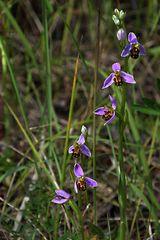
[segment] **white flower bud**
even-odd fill
[[[85,135],[86,135],[88,131],[87,130],[87,129],[83,124],[81,128],[81,133]]]
[[[119,25],[120,23],[119,19],[114,15],[112,17],[113,22],[114,20],[115,25]]]
[[[124,19],[126,14],[125,13],[123,10],[120,10],[119,15],[119,19],[123,20]]]
[[[119,10],[117,8],[114,10],[114,13],[118,18],[119,14]]]

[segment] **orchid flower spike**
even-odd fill
[[[86,187],[90,187],[92,188],[97,187],[97,182],[91,178],[87,177],[84,176],[84,173],[82,168],[79,163],[76,163],[74,166],[74,173],[76,177],[75,184],[74,183],[75,192],[78,193],[78,191],[84,191],[88,188]]]
[[[76,158],[78,158],[79,157],[81,153],[88,157],[92,156],[91,155],[91,153],[88,147],[84,144],[85,142],[85,138],[83,133],[82,133],[79,138],[77,142],[73,145],[69,147],[68,152],[74,156]]]
[[[59,204],[63,204],[69,200],[70,198],[70,194],[63,190],[57,189],[59,190],[55,190],[55,196],[52,201],[54,203]]]
[[[102,88],[103,89],[107,88],[114,83],[115,83],[116,86],[120,86],[124,83],[123,82],[130,84],[134,84],[136,83],[133,76],[123,71],[121,71],[121,67],[120,63],[116,62],[118,63],[114,63],[112,66],[113,73],[110,74],[104,81]]]
[[[121,54],[121,57],[125,57],[130,56],[134,59],[136,59],[140,56],[138,55],[145,55],[145,51],[143,46],[138,42],[136,35],[132,32],[131,31],[128,35],[128,40],[129,44],[126,45],[123,50]]]
[[[101,107],[95,110],[94,113],[95,114],[103,117],[101,118],[105,120],[105,121],[104,125],[112,123],[115,117],[116,103],[116,99],[113,97],[109,95],[110,100],[112,105],[111,107]]]

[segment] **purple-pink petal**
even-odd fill
[[[112,123],[115,117],[115,112],[113,112],[113,114],[111,118],[107,121],[104,123],[104,125]]]
[[[129,55],[130,53],[130,49],[131,51],[132,46],[133,45],[129,44],[128,45],[127,44],[123,50],[122,49],[121,57],[125,57]]]
[[[132,32],[131,31],[128,35],[128,41],[133,44],[138,43],[136,35]]]
[[[123,71],[121,71],[120,76],[121,76],[123,81],[130,84],[135,84],[136,83],[133,76],[132,75],[127,73]]]
[[[120,62],[119,64],[118,62],[113,64],[112,65],[112,70],[115,72],[119,72],[121,68]]]
[[[139,55],[145,55],[145,51],[143,45],[142,47],[141,43],[139,47],[140,49]]]
[[[69,153],[73,153],[74,147],[74,145],[73,145],[69,147],[68,151]]]
[[[117,38],[119,41],[127,39],[126,38],[126,31],[125,33],[124,29],[119,29],[117,33]]]
[[[115,111],[116,107],[116,99],[110,95],[109,96],[110,100],[112,104],[112,107]]]
[[[70,196],[70,194],[63,190],[59,189],[55,190],[56,195],[53,199],[52,202],[58,204],[62,204],[69,200]]]
[[[97,182],[91,178],[87,177],[85,177],[85,181],[87,186],[90,187],[97,187]]]
[[[113,77],[114,79],[114,73],[111,73],[104,81],[102,88],[103,89],[108,87],[114,83]]]
[[[55,198],[51,201],[54,203],[58,204],[62,204],[68,201],[69,200],[65,198],[61,198],[57,196],[55,196]]]
[[[108,109],[105,107],[99,107],[101,108],[97,108],[94,112],[94,114],[98,115],[103,116]]]
[[[74,173],[76,177],[80,177],[84,175],[84,173],[82,167],[81,168],[80,164],[76,163],[74,166]]]
[[[55,190],[56,195],[64,198],[69,199],[70,198],[70,194],[63,190],[57,189],[59,190]]]
[[[81,151],[85,156],[90,157],[91,157],[91,153],[88,147],[84,144],[80,146]]]
[[[83,134],[81,134],[77,142],[80,146],[81,145],[85,143],[85,139]]]

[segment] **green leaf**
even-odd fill
[[[157,103],[154,99],[146,98],[142,98],[142,100],[145,106],[152,107],[154,106],[155,107],[159,108],[160,107],[158,103],[157,105]]]
[[[143,201],[148,209],[151,210],[151,206],[148,200],[143,193],[139,188],[136,188],[138,187],[133,184],[130,184],[130,185],[132,189],[135,194],[136,195]]]
[[[150,115],[159,116],[160,116],[160,105],[158,109],[156,105],[156,108],[155,106],[151,107],[137,104],[134,104],[132,107],[133,110],[146,114]]]
[[[142,106],[141,104],[135,104],[132,106],[133,110],[135,110],[146,114],[158,116],[160,115],[160,104],[157,103],[154,99],[146,98],[142,98],[143,102]]]

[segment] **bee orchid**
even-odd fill
[[[74,156],[76,158],[78,158],[79,157],[81,153],[88,157],[92,156],[91,155],[91,153],[89,149],[85,144],[85,138],[83,133],[82,133],[79,138],[77,142],[73,145],[69,147],[68,152]]]
[[[112,64],[112,67],[113,73],[112,73],[105,79],[103,84],[102,89],[108,88],[110,85],[115,84],[116,86],[120,86],[124,83],[123,82],[130,84],[134,84],[136,83],[133,76],[123,71],[121,71],[121,67],[120,63],[117,62],[117,63]]]
[[[103,117],[101,118],[105,120],[105,121],[104,125],[112,123],[115,117],[115,111],[117,106],[116,103],[116,99],[113,97],[109,95],[109,96],[111,103],[111,107],[100,107],[94,111],[94,115],[95,114]]]
[[[76,163],[74,166],[74,173],[76,177],[75,184],[74,183],[75,192],[78,193],[78,191],[84,191],[88,188],[86,187],[90,187],[92,188],[97,187],[97,182],[91,178],[87,177],[85,177],[83,170],[79,163]]]
[[[121,57],[124,57],[131,56],[131,58],[136,59],[140,56],[138,55],[145,55],[145,51],[143,46],[138,42],[136,35],[132,32],[131,31],[128,35],[128,40],[129,44],[126,45],[121,54]]]
[[[54,203],[59,204],[63,204],[69,200],[70,198],[70,194],[63,190],[57,189],[59,190],[55,190],[55,196],[52,201]]]

